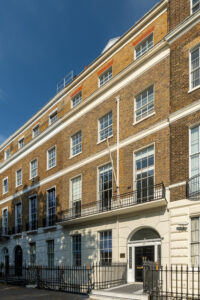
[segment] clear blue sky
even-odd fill
[[[0,144],[14,132],[55,95],[57,82],[61,80],[69,71],[73,70],[77,76],[83,69],[85,65],[89,65],[96,57],[98,57],[109,39],[124,34],[139,19],[160,0],[0,0],[0,112]]]

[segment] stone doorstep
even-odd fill
[[[90,295],[90,300],[149,300],[149,296],[150,295],[141,293],[139,294],[138,292],[132,293],[121,293],[112,291],[104,290],[93,290],[91,294]]]

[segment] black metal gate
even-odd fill
[[[158,265],[158,264],[150,262],[144,262],[144,292],[149,293],[151,300],[166,300],[170,299],[170,300],[174,299],[181,300],[195,300],[200,299],[200,267],[195,268],[193,267],[173,265],[169,267],[168,266],[164,267]]]

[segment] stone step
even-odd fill
[[[93,290],[91,294],[90,295],[90,299],[93,300],[149,300],[149,296],[147,294],[125,293],[121,293],[112,291],[98,290]]]

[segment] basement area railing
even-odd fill
[[[81,201],[77,201],[77,205],[75,205],[70,209],[65,210],[59,213],[59,221],[61,222],[76,219],[81,217],[85,217],[110,211],[120,209],[150,202],[166,198],[165,197],[165,188],[163,183],[161,183],[141,190],[137,190],[117,196],[111,198],[105,197],[98,201],[85,204],[81,205]]]
[[[144,292],[150,294],[150,299],[154,300],[158,299],[169,300],[173,299],[184,300],[188,299],[192,300],[196,299],[200,299],[200,267],[189,267],[186,265],[173,265],[164,267],[152,262],[144,262],[143,274],[144,282],[143,286]]]
[[[65,292],[70,292],[87,294],[91,292],[92,289],[101,289],[113,287],[123,284],[127,283],[127,264],[119,263],[113,263],[109,265],[103,265],[99,263],[95,263],[91,265],[78,267],[74,266],[57,266],[53,267],[41,266],[23,266],[19,267],[11,266],[7,267],[0,265],[0,282],[4,282],[12,284],[25,285],[32,284],[39,288],[44,289],[48,289],[57,290]]]

